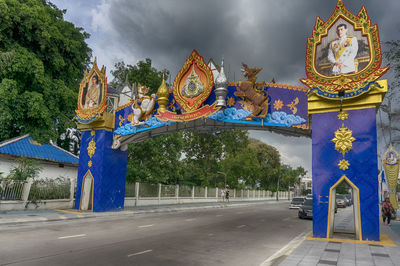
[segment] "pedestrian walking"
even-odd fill
[[[221,190],[221,199],[223,203],[225,199],[225,191],[223,190]]]
[[[394,213],[394,209],[389,199],[390,198],[385,198],[385,200],[382,204],[382,213],[383,223],[386,224],[386,218],[387,220],[387,225],[390,226],[390,222],[392,217],[392,213]]]
[[[225,197],[227,202],[229,203],[229,191],[228,189],[225,193]]]

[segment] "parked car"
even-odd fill
[[[291,209],[295,208],[299,208],[304,202],[305,198],[303,197],[294,197],[291,202],[289,208]]]
[[[336,195],[336,201],[337,207],[341,207],[345,208],[347,205],[347,197],[346,199],[345,195],[339,194],[340,195]]]
[[[306,199],[312,199],[313,197],[313,195],[311,194],[307,194]]]
[[[312,208],[313,200],[311,199],[306,199],[303,204],[303,205],[299,207],[298,216],[298,217],[302,219],[307,218],[311,218],[311,220],[313,216],[312,212]]]

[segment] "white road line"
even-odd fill
[[[267,266],[274,265],[273,261],[282,256],[286,255],[287,256],[303,242],[306,237],[308,233],[306,232],[304,232],[302,233],[296,237],[286,245],[279,250],[271,256],[264,261],[264,262],[259,265],[262,266]]]
[[[68,236],[58,237],[58,239],[62,239],[73,238],[86,236],[86,234],[80,234],[78,235],[74,235]]]
[[[208,236],[213,236],[215,234],[209,233]]]
[[[242,212],[236,212],[236,214],[242,214]]]
[[[138,226],[138,228],[142,228],[149,227],[153,226],[155,224],[148,224],[150,225],[146,225]]]
[[[184,221],[192,221],[196,219],[192,218],[191,219],[187,219]]]
[[[224,215],[219,214],[217,215],[216,216],[216,217],[220,217]]]
[[[241,228],[247,226],[245,225],[241,225],[237,226],[237,228]]]
[[[152,252],[152,250],[144,250],[146,251],[139,252],[132,254],[127,255],[127,257],[128,257],[144,254],[150,252]]]

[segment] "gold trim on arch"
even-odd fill
[[[330,238],[329,234],[330,228],[331,208],[332,192],[332,190],[335,188],[344,180],[346,180],[357,192],[357,202],[358,206],[357,210],[358,222],[359,235],[360,239],[358,240],[362,240],[362,234],[361,221],[360,202],[359,190],[357,186],[352,182],[350,180],[346,175],[343,175],[335,184],[331,186],[329,194],[329,206],[328,210],[327,229],[327,233],[326,235],[328,239]]]

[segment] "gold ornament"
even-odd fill
[[[169,100],[169,90],[165,83],[164,72],[162,82],[159,88],[158,87],[157,95],[158,99],[157,101],[159,105],[159,112],[163,112],[167,111],[166,107],[167,107]]]
[[[92,157],[95,153],[96,148],[96,144],[94,140],[92,139],[89,143],[88,147],[87,148],[88,154],[91,159]]]
[[[343,121],[344,120],[348,119],[349,114],[345,111],[341,111],[340,113],[339,111],[338,118],[338,119]]]
[[[356,140],[352,135],[352,131],[344,126],[342,123],[342,127],[338,129],[335,133],[335,138],[331,139],[333,140],[331,141],[335,143],[335,149],[340,152],[342,153],[342,154],[344,158],[345,153],[352,149],[352,142]]]
[[[275,110],[279,110],[282,109],[283,105],[284,105],[282,101],[279,99],[275,101],[274,104],[274,108]]]
[[[340,161],[338,165],[341,170],[346,170],[350,167],[347,167],[350,165],[348,161],[344,159]]]
[[[92,165],[92,163],[91,159],[88,163],[88,164],[89,169]]]

